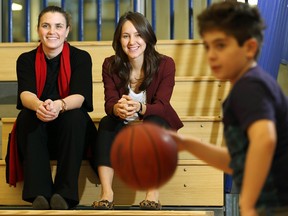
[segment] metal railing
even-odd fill
[[[139,5],[144,3],[150,1],[151,7],[151,24],[155,32],[156,30],[156,23],[158,14],[156,12],[156,1],[158,0],[131,0],[133,7],[130,9],[134,11],[142,12]],[[78,36],[77,41],[84,41],[84,17],[85,13],[84,8],[84,0],[78,0]],[[30,43],[31,39],[31,0],[25,0],[25,16],[25,41]],[[96,30],[97,32],[95,40],[102,41],[102,4],[104,0],[96,0],[96,10],[95,8],[97,26]],[[13,42],[13,21],[12,0],[8,0],[7,7],[8,21],[8,29],[4,33],[8,33],[8,42]],[[188,30],[188,34],[187,39],[193,39],[193,0],[188,0],[187,8],[189,12],[188,13],[188,24],[187,28]],[[174,33],[175,29],[174,26],[175,10],[174,5],[176,0],[169,0],[170,16],[170,39],[174,39],[175,34]],[[114,0],[115,14],[114,13],[115,21],[115,27],[120,17],[120,0]],[[68,1],[61,0],[59,6],[65,9],[67,5]],[[41,7],[43,8],[49,5],[49,0],[42,0]],[[210,5],[212,0],[202,0],[206,1],[206,5]],[[4,7],[2,11],[6,11]],[[157,1],[163,1],[159,0]]]

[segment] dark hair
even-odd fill
[[[70,14],[69,14],[62,9],[61,7],[55,6],[49,6],[45,8],[40,12],[40,13],[38,17],[38,21],[37,28],[39,28],[41,16],[42,17],[45,13],[50,12],[54,12],[52,13],[56,12],[61,13],[64,17],[66,21],[66,28],[70,27],[70,31],[71,29],[71,19]]]
[[[126,88],[126,93],[128,93],[128,86],[131,67],[129,60],[122,48],[121,42],[121,38],[122,28],[125,22],[129,21],[133,24],[140,36],[146,43],[146,48],[144,52],[144,61],[143,65],[144,73],[144,80],[138,90],[145,90],[151,82],[154,74],[158,71],[159,62],[162,55],[155,50],[157,39],[152,27],[144,15],[138,12],[133,12],[129,11],[124,14],[120,18],[115,31],[113,39],[112,46],[115,51],[115,58],[110,67],[110,73],[117,73],[121,80],[119,88],[124,87]]]
[[[258,42],[260,48],[262,44],[263,38],[263,31],[265,27],[264,23],[258,10],[256,7],[252,7],[247,4],[238,2],[230,1],[226,1],[224,2],[214,3],[200,14],[198,17],[198,22],[200,35],[202,35],[206,32],[215,29],[225,32],[228,35],[235,37],[240,47],[243,45],[245,41],[251,38],[255,38]]]

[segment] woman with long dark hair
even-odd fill
[[[101,119],[98,130],[98,133],[96,163],[98,167],[98,173],[102,187],[100,200],[93,203],[93,207],[97,209],[114,209],[112,184],[114,172],[110,162],[110,151],[113,140],[119,131],[127,125],[148,121],[175,131],[184,126],[170,103],[171,98],[175,82],[175,64],[172,58],[161,54],[154,49],[157,41],[156,36],[149,22],[141,13],[135,12],[126,12],[120,19],[114,34],[112,46],[115,51],[115,55],[106,58],[103,63],[102,75],[104,84],[105,104],[105,111],[107,115]],[[161,209],[161,205],[157,188],[147,191],[145,199],[140,204],[140,209],[146,209],[157,210]]]

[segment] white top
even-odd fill
[[[131,89],[130,85],[128,86],[129,90],[129,96],[135,101],[137,101],[143,104],[146,104],[146,91],[141,91],[140,93],[136,93]],[[134,121],[139,120],[139,117],[137,113],[133,114],[135,115],[126,118],[126,122],[128,123]]]

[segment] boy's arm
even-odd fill
[[[205,143],[201,141],[201,140],[191,136],[187,136],[185,137],[171,131],[170,133],[175,141],[176,141],[179,150],[186,150],[198,158],[204,161],[208,164],[229,174],[233,174],[232,173],[233,170],[229,167],[230,159],[231,159],[227,148],[225,147],[219,147],[209,143]]]
[[[274,153],[276,146],[276,142],[277,138],[275,125],[273,121],[267,120],[259,120],[254,123],[248,128],[249,144],[249,148],[247,154],[244,173],[242,189],[240,199],[240,205],[241,211],[244,215],[244,211],[248,212],[254,209],[259,196],[269,172],[271,166]]]

